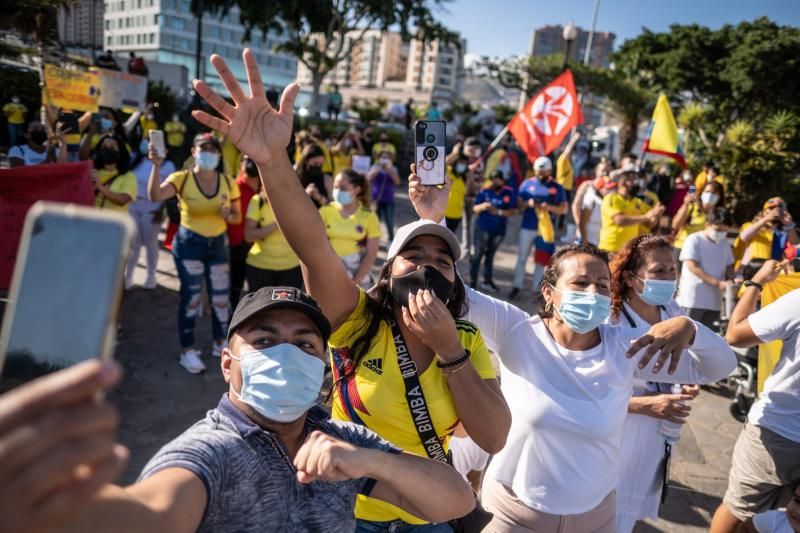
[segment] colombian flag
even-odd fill
[[[686,168],[686,164],[678,133],[677,125],[668,102],[666,95],[662,93],[659,96],[643,147],[643,153],[651,153],[663,155],[673,158],[680,164],[682,168]]]

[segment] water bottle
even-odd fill
[[[660,422],[659,431],[671,445],[679,440],[681,431],[683,424],[676,423],[668,420],[661,420]],[[682,385],[678,384],[672,384],[670,390],[671,394],[683,394]],[[676,402],[683,406],[684,402]]]

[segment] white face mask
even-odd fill
[[[709,239],[716,243],[723,242],[727,237],[727,231],[720,231],[712,230],[707,233]]]
[[[232,359],[240,361],[242,376],[242,385],[241,392],[231,391],[237,397],[267,419],[284,423],[292,422],[298,419],[316,403],[324,378],[325,363],[320,359],[306,353],[295,345],[284,343],[258,351],[247,352]]]

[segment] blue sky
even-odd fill
[[[468,41],[467,52],[471,54],[506,56],[527,53],[532,29],[547,24],[564,24],[572,20],[579,26],[586,29],[590,27],[594,0],[452,0],[446,4],[446,11],[439,14],[439,18],[452,29],[460,32]],[[643,26],[655,31],[665,31],[673,23],[687,24],[696,23],[713,28],[718,28],[727,23],[733,24],[765,15],[782,25],[800,26],[800,3],[796,0],[601,0],[597,25],[597,31],[611,31],[617,34],[617,44],[640,33]]]

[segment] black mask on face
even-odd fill
[[[253,178],[259,177],[259,172],[257,166],[254,161],[248,159],[245,166],[246,175]]]
[[[98,150],[96,157],[98,163],[102,165],[102,166],[115,165],[118,163],[119,156],[119,152],[116,150],[105,148]]]
[[[455,284],[443,276],[436,268],[429,266],[425,266],[417,270],[402,276],[391,276],[391,293],[393,301],[399,306],[408,306],[408,294],[415,294],[421,289],[429,289],[441,300],[446,304],[449,302],[453,295]]]
[[[322,169],[320,166],[313,165],[306,168],[306,176],[311,179],[316,179],[321,178],[323,174]]]
[[[31,141],[36,144],[41,145],[45,144],[47,140],[47,133],[43,130],[38,130],[38,129],[31,132],[29,136]]]

